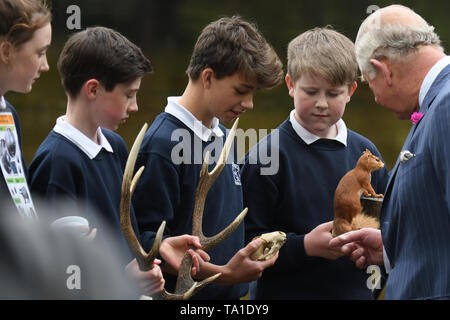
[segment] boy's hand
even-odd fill
[[[165,283],[159,264],[161,264],[161,260],[155,259],[152,269],[148,271],[144,272],[140,270],[136,259],[133,259],[125,268],[126,277],[136,284],[143,294],[150,296],[154,294],[163,290]]]
[[[209,255],[204,251],[200,249],[201,245],[198,237],[189,235],[181,235],[183,236],[170,237],[163,240],[160,247],[160,253],[162,257],[167,264],[164,268],[164,270],[172,274],[177,274],[182,260],[187,250],[192,255],[193,266],[192,271],[192,275],[195,275],[199,272],[200,264],[199,260],[207,261],[211,260],[210,259]],[[189,249],[192,245],[198,249],[195,250]]]
[[[89,226],[79,226],[77,227],[72,227],[74,232],[75,231],[78,235],[78,233],[84,237],[83,239],[88,241],[92,241],[96,236],[97,232],[97,228],[90,229]]]
[[[255,261],[250,258],[251,256],[261,244],[262,240],[258,238],[250,242],[248,245],[237,252],[222,269],[222,276],[218,278],[218,283],[226,285],[254,281],[261,277],[264,270],[274,264],[278,258],[278,251],[275,256],[266,261]]]
[[[324,223],[318,226],[309,233],[305,235],[304,240],[305,253],[309,256],[321,257],[327,259],[334,260],[339,258],[345,255],[340,248],[341,247],[337,248],[329,244],[332,238],[332,234],[331,233],[333,225],[333,221],[329,221],[331,222]]]

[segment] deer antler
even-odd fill
[[[158,253],[165,224],[164,220],[158,231],[153,245],[151,250],[147,255],[142,248],[131,226],[130,215],[130,208],[131,198],[137,183],[145,167],[141,167],[132,179],[132,175],[138,152],[147,128],[147,124],[145,124],[136,139],[130,152],[125,169],[122,187],[122,195],[120,211],[122,229],[126,239],[139,264],[141,270],[146,271],[152,268],[154,259]],[[209,151],[206,155],[200,174],[200,179],[196,194],[193,217],[193,235],[198,236],[203,250],[207,251],[222,241],[237,228],[244,218],[247,212],[247,208],[242,211],[229,226],[213,237],[205,237],[202,231],[202,223],[204,206],[207,194],[214,182],[223,170],[231,148],[234,138],[238,122],[237,118],[227,138],[218,162],[210,174],[208,171]],[[164,289],[161,293],[157,294],[158,297],[168,300],[185,300],[190,298],[201,289],[218,278],[221,274],[219,273],[199,282],[194,281],[191,276],[192,262],[192,258],[190,254],[186,252],[180,265],[175,292],[174,294],[168,292]],[[192,245],[191,249],[196,249]]]
[[[208,165],[210,153],[208,151],[205,157],[200,174],[200,178],[196,194],[193,217],[193,225],[192,234],[199,237],[203,250],[207,251],[222,241],[237,228],[244,218],[248,210],[247,208],[242,211],[229,226],[213,237],[205,237],[202,230],[203,212],[207,194],[215,181],[221,173],[226,163],[234,138],[239,119],[237,119],[229,133],[218,161],[214,169],[210,172],[208,172]]]
[[[203,214],[206,197],[213,184],[220,174],[225,166],[235,135],[239,119],[237,119],[229,133],[217,163],[212,171],[208,173],[208,166],[210,153],[208,151],[205,157],[200,174],[200,178],[196,193],[196,197],[194,206],[192,234],[199,237],[203,250],[208,251],[218,244],[234,231],[243,220],[248,210],[247,208],[242,211],[229,226],[213,237],[206,237],[203,233],[202,228]],[[177,300],[177,295],[186,292],[184,299],[193,295],[208,284],[218,278],[221,274],[219,273],[198,283],[193,280],[190,273],[192,266],[192,257],[186,252],[181,264],[176,286],[175,294],[170,297]]]
[[[140,270],[147,271],[152,269],[154,260],[158,254],[166,222],[162,222],[157,232],[154,242],[150,251],[148,254],[144,251],[137,238],[131,224],[130,211],[131,203],[131,199],[138,181],[144,169],[144,165],[139,169],[133,178],[133,172],[140,146],[144,137],[146,131],[148,127],[147,123],[145,123],[138,135],[131,149],[125,168],[122,185],[122,196],[120,204],[120,219],[121,227],[128,244],[138,263]]]

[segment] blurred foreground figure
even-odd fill
[[[45,221],[34,221],[17,217],[13,215],[8,216],[1,209],[0,226],[0,299],[135,299],[139,297],[138,290],[126,281],[123,270],[118,262],[119,257],[112,250],[114,242],[110,237],[104,237],[109,240],[104,242],[90,241],[83,237],[79,233],[63,231],[49,227],[50,224]],[[108,249],[103,244],[108,244]]]

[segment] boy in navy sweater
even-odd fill
[[[282,65],[274,51],[253,25],[238,17],[226,17],[211,23],[204,28],[196,43],[187,72],[190,79],[182,97],[169,97],[165,111],[158,116],[146,134],[137,161],[137,168],[145,165],[145,169],[134,194],[133,202],[140,230],[155,232],[163,219],[167,221],[166,235],[177,235],[191,232],[195,196],[202,164],[206,149],[213,150],[212,158],[218,157],[222,149],[213,146],[222,146],[227,130],[218,121],[229,123],[242,113],[253,108],[253,96],[257,89],[274,87],[282,80]],[[251,261],[249,257],[261,242],[254,241],[244,248],[244,227],[242,223],[230,236],[210,251],[211,262],[201,262],[198,278],[202,279],[221,272],[221,277],[195,295],[193,299],[237,299],[245,295],[248,289],[246,282],[257,279],[264,269],[274,263],[276,257],[266,262]],[[242,210],[242,193],[237,164],[228,162],[207,195],[203,218],[203,233],[208,236],[214,235],[229,225]],[[167,288],[173,291],[176,277],[165,273]],[[209,167],[210,172],[215,164],[213,160]]]
[[[257,281],[256,299],[372,299],[372,294],[366,285],[368,274],[355,268],[349,259],[338,250],[329,247],[334,212],[333,205],[334,193],[339,181],[346,172],[354,168],[358,159],[366,148],[376,155],[381,156],[375,146],[366,138],[348,129],[341,118],[346,106],[355,90],[358,68],[354,52],[354,45],[348,38],[333,30],[326,28],[316,28],[302,34],[290,42],[288,49],[288,72],[286,76],[286,83],[295,108],[277,130],[258,143],[246,156],[246,162],[241,172],[244,195],[244,206],[250,208],[245,220],[247,242],[261,233],[277,230],[287,233],[287,242],[281,249],[276,264]],[[258,160],[258,154],[264,154],[268,150],[274,150],[279,153],[277,171],[272,174],[264,174],[264,167]],[[372,184],[377,193],[383,193],[387,178],[387,169],[373,173]]]
[[[109,244],[111,249],[116,250],[124,256],[124,266],[131,260],[126,267],[127,273],[139,280],[139,285],[147,295],[160,290],[165,284],[158,264],[150,272],[140,272],[135,258],[134,261],[121,230],[119,211],[123,173],[128,154],[125,143],[122,138],[110,130],[116,130],[120,124],[125,123],[130,114],[138,110],[136,97],[143,76],[152,71],[151,64],[138,47],[116,31],[102,27],[94,27],[74,34],[66,43],[59,58],[58,67],[68,99],[66,114],[58,119],[54,128],[38,149],[29,169],[31,190],[37,195],[43,197],[50,212],[56,218],[72,214],[81,215],[89,221],[90,226],[98,230],[96,241],[102,240],[108,231],[118,242]],[[185,236],[166,239],[161,246],[161,255],[176,265],[175,253],[181,255],[190,244],[199,246],[197,237]],[[144,248],[148,250],[152,246],[153,239],[141,233],[140,238]],[[133,209],[131,209],[131,217],[135,232],[139,235]]]

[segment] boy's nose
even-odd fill
[[[248,97],[242,101],[241,105],[244,109],[249,110],[253,109],[253,95],[252,95]]]
[[[138,107],[137,103],[133,103],[133,104],[129,106],[128,111],[130,113],[134,113],[138,111]]]
[[[326,97],[324,95],[320,95],[318,101],[317,99],[316,106],[319,107],[326,108],[328,107],[328,103]]]

